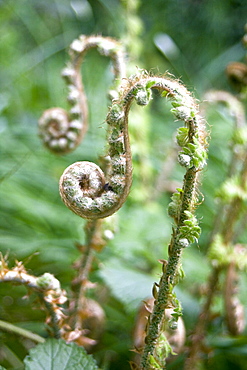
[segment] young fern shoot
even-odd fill
[[[39,121],[39,133],[46,147],[56,154],[64,154],[74,150],[81,141],[87,129],[87,118],[88,114],[87,107],[86,95],[84,91],[80,69],[85,55],[90,49],[95,48],[101,55],[111,58],[113,69],[114,81],[108,94],[109,99],[118,98],[118,86],[125,75],[125,56],[121,44],[113,39],[100,36],[86,36],[82,35],[71,43],[69,51],[70,61],[62,72],[62,75],[67,83],[69,92],[67,100],[71,106],[69,113],[60,108],[52,108],[45,111]],[[71,326],[71,330],[66,331],[63,336],[66,341],[75,341],[79,344],[97,343],[86,336],[81,325],[83,320],[81,320],[82,302],[93,302],[85,298],[86,284],[94,253],[96,248],[103,247],[105,241],[97,236],[102,232],[103,235],[102,220],[101,219],[88,220],[85,227],[86,238],[87,242],[82,257],[77,279],[79,283],[78,295],[74,301],[76,308],[74,315],[75,323]],[[82,176],[79,183],[88,182]],[[89,164],[90,170],[93,164]]]
[[[190,202],[194,203],[196,178],[198,170],[202,169],[206,162],[205,147],[205,133],[203,125],[198,123],[196,105],[185,88],[176,81],[159,77],[151,77],[141,74],[130,79],[128,84],[123,88],[120,99],[114,100],[106,119],[109,126],[108,135],[108,152],[109,170],[106,178],[102,171],[96,164],[89,162],[77,162],[68,167],[64,172],[60,180],[60,194],[66,206],[81,217],[91,219],[107,217],[117,211],[125,201],[130,189],[132,178],[131,152],[128,131],[128,115],[131,104],[134,99],[140,105],[147,105],[152,98],[151,89],[156,89],[169,98],[174,106],[172,110],[176,117],[185,121],[186,127],[179,129],[178,139],[180,145],[183,142],[182,150],[179,154],[179,162],[188,169],[188,181],[193,183],[192,194],[187,194],[191,189],[185,189],[186,196],[181,196],[187,204],[186,208],[180,217],[182,222],[191,218],[190,214],[183,213],[186,211],[191,212],[194,207]],[[189,237],[189,242],[194,238]]]
[[[39,121],[39,134],[45,145],[49,150],[57,154],[64,154],[74,150],[80,143],[84,136],[87,129],[88,112],[86,98],[80,70],[85,55],[90,49],[95,48],[101,55],[109,57],[112,61],[113,65],[114,79],[114,84],[109,94],[111,98],[117,96],[117,87],[121,80],[125,75],[124,53],[120,44],[113,39],[99,36],[87,36],[81,35],[78,39],[74,40],[70,46],[69,51],[70,61],[62,71],[62,75],[68,87],[68,95],[67,99],[71,107],[68,114],[63,108],[52,108],[45,111],[42,115]]]
[[[93,163],[87,162],[77,162],[66,169],[60,180],[60,194],[67,207],[83,218],[93,219],[106,217],[117,211],[123,204],[128,196],[132,179],[132,173],[131,154],[128,131],[128,116],[131,105],[134,99],[138,105],[145,106],[152,100],[152,89],[158,90],[162,96],[171,101],[172,107],[171,111],[177,119],[184,121],[184,126],[178,129],[177,140],[181,148],[178,158],[179,163],[186,169],[183,185],[173,196],[168,212],[175,222],[169,247],[169,258],[166,268],[164,264],[163,273],[159,285],[159,290],[154,292],[155,304],[153,312],[149,319],[142,361],[142,369],[149,369],[163,368],[167,354],[159,353],[159,347],[164,345],[164,338],[159,342],[162,336],[161,330],[166,308],[174,307],[175,311],[174,316],[178,317],[181,313],[178,302],[173,292],[173,287],[177,282],[180,271],[180,259],[183,249],[196,241],[200,233],[200,228],[193,213],[197,202],[197,191],[198,175],[205,165],[207,156],[206,151],[206,136],[204,123],[198,114],[198,109],[196,103],[184,86],[170,78],[150,76],[144,73],[132,77],[124,83],[119,99],[114,100],[106,119],[109,126],[108,135],[108,152],[109,170],[105,178],[101,169]]]

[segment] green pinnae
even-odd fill
[[[180,227],[180,231],[179,236],[180,240],[183,239],[188,239],[189,243],[197,242],[201,232],[201,228],[199,227],[198,222],[195,216],[189,211],[186,211],[184,212],[187,217],[183,222],[183,226]]]
[[[117,104],[113,104],[108,114],[107,118],[107,122],[110,124],[116,124],[116,122],[120,120],[123,116],[123,112],[121,107]]]

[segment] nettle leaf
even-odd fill
[[[30,354],[24,359],[25,369],[28,370],[49,370],[54,369],[65,370],[94,370],[98,369],[95,361],[92,356],[87,354],[85,350],[81,347],[79,347],[74,343],[66,344],[64,340],[48,339],[45,343],[37,345],[35,348],[31,349]]]

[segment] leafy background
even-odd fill
[[[61,157],[48,153],[39,140],[37,132],[37,122],[44,109],[55,106],[66,107],[66,88],[59,74],[67,59],[67,50],[70,43],[81,34],[99,34],[116,37],[125,43],[128,51],[129,74],[135,72],[137,66],[162,74],[168,71],[182,80],[198,99],[203,99],[204,92],[210,88],[231,90],[224,72],[226,65],[231,61],[243,61],[246,54],[241,43],[247,11],[247,1],[235,0],[170,0],[140,1],[137,15],[126,7],[126,1],[108,0],[76,0],[72,1],[44,0],[0,0],[0,154],[0,243],[2,254],[9,254],[10,265],[15,259],[24,260],[27,270],[37,275],[50,271],[60,280],[63,287],[70,292],[70,282],[76,274],[71,265],[80,255],[74,243],[84,241],[83,220],[70,212],[61,202],[58,191],[59,176],[68,165],[78,160],[97,161],[98,156],[104,154],[105,120],[108,104],[106,92],[112,81],[110,62],[93,51],[86,56],[83,66],[83,78],[88,98],[90,117],[90,127],[83,143],[75,152]],[[171,223],[165,211],[171,194],[159,192],[157,180],[162,170],[164,161],[169,152],[177,124],[162,101],[157,98],[149,109],[134,108],[131,114],[131,142],[133,147],[134,179],[131,193],[126,203],[118,213],[118,231],[115,237],[97,257],[100,267],[92,271],[91,280],[106,288],[96,290],[95,294],[106,312],[107,320],[104,336],[93,354],[103,369],[128,369],[131,357],[132,339],[136,310],[142,300],[151,295],[152,283],[158,280],[160,265],[156,260],[166,257]],[[230,153],[228,145],[233,127],[233,119],[223,107],[211,107],[207,115],[211,135],[208,168],[204,173],[202,191],[206,199],[198,211],[203,231],[199,244],[185,251],[183,261],[186,277],[176,290],[184,308],[184,318],[188,334],[192,329],[200,307],[200,298],[195,292],[198,285],[206,281],[209,269],[205,255],[208,240],[216,208],[215,191],[224,178]],[[47,337],[43,313],[32,295],[27,299],[21,298],[27,293],[24,288],[2,283],[0,298],[0,318]],[[247,336],[237,339],[227,337],[223,323],[219,317],[211,325],[208,340],[214,349],[209,369],[244,369],[247,358]],[[5,332],[0,332],[0,363],[7,368],[19,368],[32,343]],[[182,173],[176,166],[167,180],[181,181]],[[180,368],[182,359],[178,359],[170,368]],[[243,293],[247,281],[243,275],[241,288]],[[239,236],[239,242],[246,242],[246,233]],[[247,297],[242,293],[242,302],[247,303]],[[217,309],[222,310],[220,300]]]

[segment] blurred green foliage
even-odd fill
[[[84,242],[83,220],[70,212],[61,202],[58,191],[59,177],[68,165],[78,160],[97,161],[98,155],[104,154],[105,118],[108,104],[106,92],[112,78],[109,61],[93,51],[86,56],[83,66],[83,79],[88,99],[90,118],[90,127],[83,143],[74,153],[61,157],[48,153],[42,145],[37,134],[37,122],[44,109],[55,106],[66,107],[66,91],[60,72],[68,58],[66,52],[69,45],[80,34],[99,34],[116,37],[124,42],[128,40],[127,48],[133,52],[127,57],[130,64],[160,73],[168,71],[183,81],[199,100],[208,88],[230,90],[224,72],[226,65],[231,61],[243,61],[245,53],[241,43],[247,10],[246,0],[170,0],[140,1],[137,14],[130,23],[131,11],[125,1],[109,0],[49,0],[0,0],[0,178],[0,246],[3,254],[8,253],[11,264],[16,259],[23,260],[27,269],[37,275],[47,272],[53,273],[69,291],[71,281],[76,274],[71,265],[80,255],[74,244]],[[152,285],[160,273],[159,258],[166,258],[171,222],[165,211],[171,194],[156,193],[155,186],[177,125],[158,97],[146,112],[136,107],[131,115],[131,121],[134,167],[134,179],[131,193],[126,203],[119,212],[119,230],[116,236],[97,257],[102,268],[92,272],[91,280],[108,287],[104,296],[96,289],[99,300],[107,314],[107,327],[101,342],[95,350],[95,357],[103,369],[129,369],[128,362],[131,358],[132,336],[136,309],[141,301],[151,294]],[[184,311],[184,318],[188,333],[192,330],[199,310],[200,299],[195,289],[206,280],[209,269],[205,255],[216,209],[214,198],[216,190],[225,177],[230,151],[228,144],[233,130],[233,120],[226,110],[219,106],[211,108],[207,116],[211,133],[208,168],[204,173],[202,192],[206,198],[198,211],[203,233],[198,243],[184,253],[183,261],[186,277],[177,289]],[[33,296],[23,299],[26,289],[2,283],[0,299],[0,318],[45,336],[44,313],[37,309],[38,303]],[[247,358],[247,337],[225,340],[226,330],[218,317],[211,325],[208,340],[214,351],[207,369],[245,369]],[[16,368],[33,344],[8,333],[0,332],[1,353],[0,363],[7,368]],[[167,180],[181,181],[181,171],[176,167]],[[181,369],[181,363],[179,359],[168,368]],[[145,139],[143,144],[134,130],[135,126]],[[4,348],[15,354],[4,358]],[[246,242],[246,231],[237,241]],[[246,295],[242,294],[242,303],[247,304]],[[242,293],[247,281],[243,276]],[[143,161],[150,168],[146,171],[142,165]],[[136,37],[126,38],[131,32]],[[135,42],[138,53],[134,56]]]

